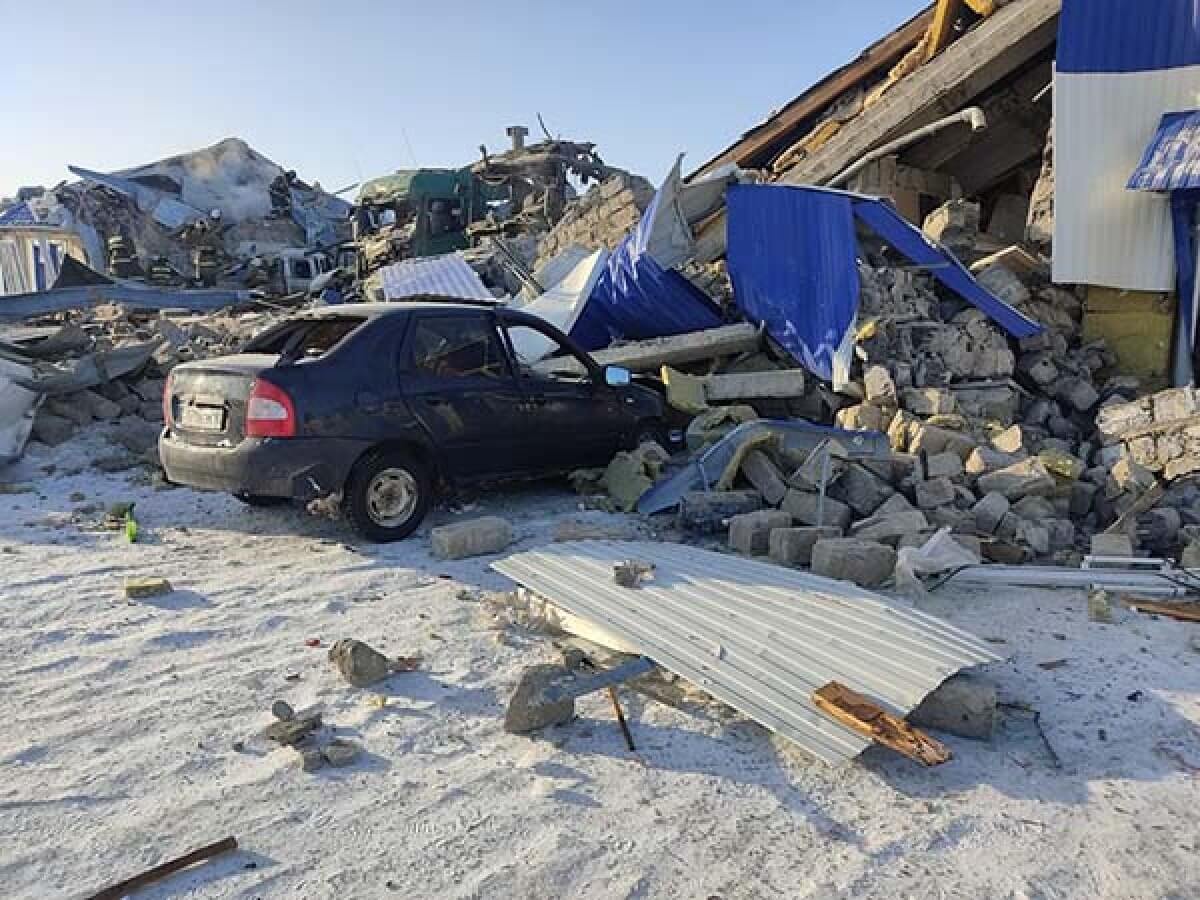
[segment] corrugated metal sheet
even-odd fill
[[[448,254],[442,256],[403,260],[381,269],[380,273],[385,299],[393,301],[412,297],[425,296],[491,301],[496,299],[468,263],[459,254]]]
[[[1054,96],[1056,173],[1053,275],[1056,282],[1104,285],[1128,290],[1169,291],[1174,288],[1175,266],[1170,210],[1167,199],[1127,189],[1128,180],[1155,134],[1163,113],[1194,109],[1200,100],[1200,37],[1195,0],[1158,0],[1152,4],[1121,0],[1064,0],[1060,26]]]
[[[946,678],[963,667],[999,660],[986,644],[943,621],[852,585],[769,564],[668,543],[586,541],[552,545],[495,562],[493,568],[573,614],[617,635],[666,668],[686,678],[764,726],[792,740],[814,755],[830,763],[844,762],[868,747],[867,739],[818,712],[810,699],[814,690],[835,679],[876,700],[895,714],[905,715]],[[656,566],[654,578],[638,589],[621,588],[612,581],[612,565],[628,559],[646,560]]]
[[[1163,116],[1157,132],[1147,148],[1141,161],[1127,184],[1128,189],[1152,192],[1162,192],[1200,188],[1200,109],[1183,112],[1169,113]]]

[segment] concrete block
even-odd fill
[[[954,452],[944,452],[927,457],[925,464],[925,474],[928,479],[943,478],[956,479],[962,477],[965,471],[963,460]]]
[[[788,491],[781,508],[792,516],[797,522],[807,525],[830,525],[845,529],[853,517],[851,508],[832,497],[826,496],[823,514],[824,522],[818,519],[818,504],[819,498],[817,494],[793,489]]]
[[[1071,516],[1077,519],[1081,519],[1085,517],[1092,511],[1095,497],[1099,489],[1097,485],[1084,481],[1078,481],[1071,485],[1071,490],[1069,512]]]
[[[76,423],[70,419],[50,412],[44,407],[36,411],[32,429],[32,437],[36,440],[49,446],[56,446],[70,439],[76,428]]]
[[[994,732],[997,708],[997,694],[995,686],[977,676],[958,674],[952,676],[925,698],[919,706],[909,715],[908,720],[914,725],[977,740],[989,740]]]
[[[1106,496],[1112,499],[1126,492],[1139,495],[1147,490],[1157,482],[1153,473],[1128,457],[1123,457],[1110,469],[1106,485]]]
[[[947,478],[941,477],[919,482],[915,485],[915,498],[917,506],[922,509],[931,509],[953,503],[956,497],[955,485]]]
[[[511,523],[499,517],[483,517],[474,520],[433,528],[430,534],[433,554],[439,559],[450,560],[497,553],[509,546],[515,539]]]
[[[875,587],[886,581],[893,573],[896,561],[896,550],[884,544],[857,538],[835,538],[821,540],[816,543],[812,551],[812,571],[816,574],[840,580],[850,581],[864,587]]]
[[[917,509],[906,512],[895,513],[884,516],[877,516],[855,523],[851,529],[851,535],[861,539],[883,543],[894,544],[906,536],[927,531],[930,525],[925,514]]]
[[[886,516],[896,514],[915,511],[915,507],[911,503],[902,493],[895,492],[872,514],[876,517]]]
[[[869,403],[881,407],[896,407],[898,403],[896,386],[888,370],[882,366],[876,365],[869,367],[865,370],[863,380],[866,399]]]
[[[1052,518],[1056,515],[1056,509],[1054,504],[1044,497],[1031,495],[1024,497],[1012,504],[1011,510],[1016,515],[1024,519],[1035,521]]]
[[[811,562],[812,549],[819,540],[842,537],[842,529],[830,526],[806,526],[801,527],[777,528],[770,532],[769,541],[769,555],[771,560],[782,565],[795,566],[808,566]]]
[[[873,514],[886,499],[895,493],[891,485],[860,465],[850,464],[842,477],[832,489],[834,495],[853,509],[858,516],[868,516]]]
[[[953,393],[944,388],[906,388],[901,393],[901,402],[904,408],[917,416],[930,416],[955,413],[956,405]]]
[[[1003,453],[1017,455],[1024,455],[1030,451],[1030,444],[1024,428],[1018,424],[1010,427],[995,435],[990,442],[993,448]]]
[[[764,499],[755,491],[730,491],[726,492],[689,492],[682,497],[678,512],[678,523],[682,530],[710,534],[715,534],[725,530],[729,519],[735,516],[760,510]]]
[[[972,510],[975,516],[976,526],[979,532],[989,535],[994,534],[1004,515],[1009,512],[1010,504],[1008,500],[1002,493],[992,492],[987,494],[975,504]]]
[[[1002,452],[987,446],[979,446],[973,450],[964,463],[964,469],[969,476],[977,476],[1002,469],[1021,461],[1021,456]]]
[[[793,522],[791,516],[786,512],[774,510],[764,510],[735,516],[729,522],[729,546],[737,552],[751,556],[766,555],[769,551],[769,538],[772,531],[779,528],[789,528]]]
[[[880,431],[885,430],[892,416],[885,415],[883,408],[867,403],[847,407],[838,411],[835,417],[836,424],[845,430],[859,431],[863,430]]]
[[[1028,495],[1049,493],[1055,488],[1055,482],[1043,463],[1038,458],[1030,458],[999,470],[982,475],[977,480],[977,488],[985,493],[996,491],[1005,495],[1011,502]]]
[[[761,450],[751,450],[742,462],[741,472],[762,496],[769,506],[779,506],[788,490],[788,486],[775,464],[768,455]]]
[[[1128,534],[1122,533],[1099,533],[1092,536],[1090,546],[1091,555],[1097,556],[1129,558],[1135,555],[1132,540]]]

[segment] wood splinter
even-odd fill
[[[812,698],[817,707],[836,721],[851,728],[876,742],[926,766],[940,765],[952,759],[952,753],[947,747],[920,730],[883,709],[868,698],[837,682],[830,682],[814,692]]]

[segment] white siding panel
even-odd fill
[[[1093,284],[1130,290],[1171,291],[1175,283],[1174,249],[1168,198],[1125,188],[1165,112],[1200,108],[1200,65],[1161,71],[1127,74],[1057,74],[1055,78],[1055,213],[1053,276],[1055,282]]]

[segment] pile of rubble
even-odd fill
[[[6,359],[23,359],[31,372],[28,384],[45,397],[34,413],[31,438],[49,446],[57,446],[94,423],[114,423],[120,426],[107,432],[110,439],[127,452],[99,458],[93,464],[102,469],[118,470],[142,463],[157,465],[157,439],[162,420],[162,397],[166,376],[177,363],[235,352],[247,340],[277,319],[276,312],[138,316],[118,307],[104,306],[76,315],[63,325],[31,330],[30,337],[5,345]]]

